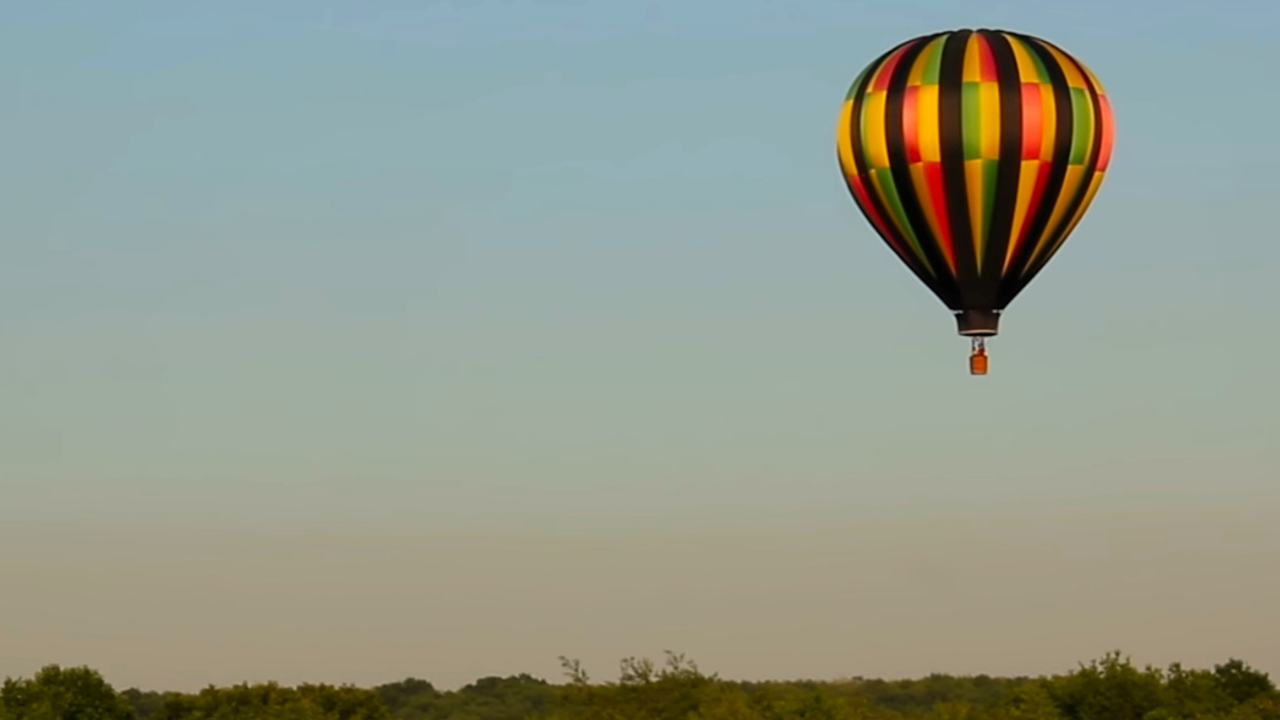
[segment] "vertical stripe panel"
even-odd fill
[[[910,169],[911,161],[908,150],[907,126],[904,120],[910,88],[908,84],[911,72],[922,51],[927,47],[927,43],[918,43],[904,52],[888,86],[885,121],[885,134],[889,157],[890,170],[905,220],[932,266],[936,268],[946,267],[950,272],[950,281],[954,282],[956,275],[955,259],[950,256],[935,232],[936,224],[930,222],[929,193],[921,193]]]
[[[884,120],[886,97],[887,93],[883,91],[874,91],[865,97],[860,124],[861,138],[867,154],[868,167],[872,169],[885,168],[889,166],[888,151],[884,131]]]
[[[966,146],[970,130],[964,99],[966,83],[964,79],[965,65],[969,58],[973,31],[961,30],[948,35],[941,49],[942,58],[939,71],[939,104],[938,109],[942,184],[946,191],[946,209],[955,249],[959,295],[964,306],[970,306],[976,301],[973,280],[978,274],[974,245],[973,225],[970,218],[966,164]],[[971,72],[980,73],[980,66],[974,61]]]
[[[1099,91],[1098,98],[1101,114],[1100,132],[1101,136],[1101,150],[1096,166],[1100,172],[1107,170],[1110,162],[1114,137],[1114,131],[1111,107],[1108,97]]]
[[[921,162],[919,124],[920,120],[919,105],[919,86],[908,85],[904,93],[902,113],[902,124],[903,140],[906,150],[907,162],[912,164]]]
[[[999,290],[1004,271],[1004,264],[1012,237],[1022,175],[1024,117],[1022,81],[1015,54],[1006,35],[989,31],[984,38],[991,55],[995,76],[993,84],[997,90],[994,102],[998,110],[999,141],[995,150],[987,213],[986,241],[980,266],[983,301],[986,308],[995,309],[998,304]]]
[[[865,151],[861,129],[861,117],[867,91],[872,81],[887,59],[893,56],[912,43],[908,41],[886,52],[866,68],[848,95],[850,99],[846,130],[838,139],[847,150],[851,160],[847,177],[849,186],[857,204],[867,219],[877,230],[883,239],[917,277],[942,298],[946,289],[938,285],[936,274],[922,255],[911,248],[907,239],[894,229],[889,219],[889,209],[881,197],[873,188],[873,178],[867,166]]]
[[[922,162],[935,163],[941,162],[940,138],[939,129],[939,86],[935,84],[928,84],[920,86],[917,96],[919,143]]]

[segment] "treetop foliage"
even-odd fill
[[[891,680],[856,678],[837,681],[733,681],[706,674],[682,654],[668,652],[662,666],[646,658],[623,658],[617,680],[594,683],[578,660],[560,657],[567,682],[555,684],[527,675],[482,678],[456,691],[440,691],[425,679],[411,678],[370,688],[313,684],[285,687],[273,682],[208,688],[195,693],[157,692],[131,688],[118,693],[94,669],[49,665],[30,678],[6,679],[0,690],[0,720],[1280,720],[1280,694],[1269,676],[1234,658],[1210,669],[1138,667],[1116,650],[1064,674],[1038,677],[955,676],[936,674],[917,679]]]

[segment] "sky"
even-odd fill
[[[526,673],[559,681],[558,655],[578,658],[596,679],[615,679],[620,658],[683,651],[707,670],[736,679],[1058,673],[1118,648],[1138,662],[1206,667],[1235,656],[1280,677],[1280,385],[1273,372],[1280,349],[1280,249],[1273,220],[1280,180],[1279,96],[1264,79],[1280,62],[1280,4],[1251,1],[707,0],[566,1],[67,0],[3,5],[0,20],[0,676],[28,676],[47,663],[94,666],[115,686],[181,690],[245,681],[386,683],[414,675],[450,689],[484,676]],[[835,161],[834,124],[849,82],[885,48],[922,33],[960,27],[999,27],[1042,36],[1081,58],[1104,82],[1116,112],[1116,149],[1104,188],[1060,254],[1005,313],[987,377],[971,378],[953,318],[876,237],[847,194]]]

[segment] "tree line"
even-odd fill
[[[192,693],[146,691],[135,688],[117,692],[95,669],[47,665],[29,678],[7,678],[0,690],[0,720],[1280,720],[1280,693],[1268,675],[1235,658],[1207,669],[1188,669],[1177,663],[1165,668],[1137,667],[1117,650],[1061,675],[1032,677],[957,676],[938,674],[916,679],[892,680],[858,678],[836,681],[733,681],[706,674],[683,655],[668,653],[662,666],[644,658],[624,658],[617,680],[594,683],[576,659],[560,658],[567,682],[556,684],[528,675],[483,678],[454,691],[439,691],[429,681],[413,678],[365,689],[349,685],[305,684],[294,687],[263,683],[208,688]]]

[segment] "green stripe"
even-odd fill
[[[980,233],[977,244],[979,248],[979,267],[981,267],[981,259],[984,255],[989,237],[996,196],[996,187],[998,172],[999,160],[982,160],[982,216],[980,224]]]
[[[964,156],[965,160],[975,160],[981,158],[981,114],[980,83],[974,82],[964,82],[962,86],[962,125]]]
[[[863,80],[873,68],[873,66],[868,66],[856,77],[846,94],[845,99],[847,101],[853,100],[857,93],[857,89]]]
[[[942,55],[942,47],[946,36],[933,41],[930,46],[926,51],[928,55],[923,69],[922,78],[922,84],[939,84]]]
[[[936,272],[929,262],[914,231],[913,227],[907,216],[894,182],[891,170],[886,168],[872,171],[883,190],[884,199],[895,220],[905,229],[905,234],[918,259],[935,276]]]
[[[1081,88],[1071,88],[1073,116],[1073,131],[1072,148],[1069,163],[1073,165],[1083,164],[1086,160],[1089,149],[1089,137],[1093,122],[1093,115],[1090,100],[1085,89]]]
[[[1024,42],[1018,41],[1031,59],[1039,82],[1051,83],[1051,78],[1038,53],[1037,53]]]
[[[855,133],[857,137],[859,145],[863,147],[864,156],[863,161],[868,169],[872,168],[870,153],[866,149],[867,125],[868,120],[867,99],[871,92],[864,91],[860,99],[860,103],[858,107],[858,116],[856,119],[856,128]]]

